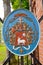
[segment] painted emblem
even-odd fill
[[[16,55],[22,56],[32,53],[36,48],[38,44],[40,36],[40,30],[38,21],[36,19],[32,13],[26,10],[18,9],[20,10],[13,11],[7,18],[4,23],[3,30],[3,35],[5,43],[9,51],[13,53],[14,54],[18,54]]]

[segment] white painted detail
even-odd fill
[[[29,44],[27,49],[24,45],[24,47],[27,51],[28,50],[30,49],[30,45]]]
[[[15,50],[17,50],[21,47],[16,47],[16,49],[14,45],[13,48]]]
[[[26,41],[23,39],[18,38],[18,44],[19,46],[22,42],[22,46],[23,44],[24,46]]]
[[[24,38],[26,36],[24,32],[23,34]]]

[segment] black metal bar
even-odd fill
[[[8,63],[12,56],[12,54],[9,55],[9,56],[3,64],[4,65],[6,65]]]
[[[39,20],[38,19],[39,23],[43,20],[43,14]]]
[[[18,57],[18,65],[19,65],[19,55]]]
[[[31,59],[31,65],[32,65],[32,57]]]
[[[40,65],[42,65],[39,61],[39,59],[38,61],[32,53],[30,54],[33,59],[34,57],[34,59],[36,62],[37,63]]]
[[[31,65],[35,65],[34,62],[33,58],[31,56]]]
[[[10,51],[8,51],[8,56],[12,55]],[[11,65],[10,60],[9,58],[9,62],[8,65]]]
[[[24,60],[22,55],[21,58],[21,65],[24,65]]]
[[[28,65],[28,54],[27,56],[27,65]]]
[[[34,64],[36,65],[35,60],[33,57]],[[35,52],[33,52],[34,57],[35,56]]]
[[[3,21],[0,17],[0,22],[3,23]]]

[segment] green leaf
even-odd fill
[[[28,0],[21,0],[21,3],[20,0],[19,1],[17,0],[10,0],[12,5],[12,7],[14,10],[22,8],[30,10],[29,9],[29,4]]]

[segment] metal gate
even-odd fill
[[[43,65],[39,62],[40,61],[36,59],[34,53],[31,54],[26,56],[26,64],[24,60],[25,58],[25,56],[20,56],[22,57],[17,56],[18,62],[17,60],[18,64],[16,65]],[[9,51],[9,56],[5,62],[4,61],[3,65],[9,64],[7,65],[12,65],[10,63],[13,53],[12,55]],[[42,19],[43,21],[43,15],[39,20],[39,24],[41,21]],[[0,17],[0,20],[3,24],[3,21]],[[16,56],[15,54],[14,56]],[[30,58],[30,62],[29,60]]]

